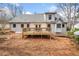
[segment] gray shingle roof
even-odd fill
[[[25,15],[21,15],[16,17],[10,21],[9,20],[10,24],[12,22],[48,22],[50,21],[46,21],[45,16],[44,18],[44,14],[23,14]],[[65,19],[64,19],[60,16],[57,14],[56,17],[58,18],[60,18],[64,21],[62,22],[66,22]],[[53,22],[54,22],[54,21],[53,20]]]
[[[26,15],[21,15],[17,17],[16,17],[9,22],[45,22],[44,18],[44,14],[24,14]]]

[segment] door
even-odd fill
[[[60,23],[58,24],[56,24],[56,32],[62,32],[62,27]]]

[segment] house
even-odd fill
[[[45,12],[47,13],[37,14],[27,14],[21,15],[16,17],[10,21],[9,20],[11,30],[16,32],[17,33],[22,33],[23,29],[23,28],[27,28],[28,29],[29,27],[29,31],[48,31],[52,33],[60,33],[65,34],[67,27],[67,21],[58,14],[56,13],[58,12]]]

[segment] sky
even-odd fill
[[[20,4],[23,8],[23,10],[28,12],[35,13],[42,13],[50,11],[54,11],[58,8],[56,8],[56,4],[44,3],[34,3],[36,4],[32,3],[29,3],[25,4]]]
[[[50,11],[55,11],[57,8],[55,3],[18,3],[20,4],[17,3],[16,5],[23,8],[23,12],[26,13],[42,13]],[[2,3],[4,4],[0,4],[0,8],[3,8],[8,6],[8,4],[6,3]],[[11,4],[11,3],[10,2],[10,4]]]

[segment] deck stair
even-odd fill
[[[50,31],[50,34],[51,38],[56,39],[57,39],[55,33],[51,33]]]

